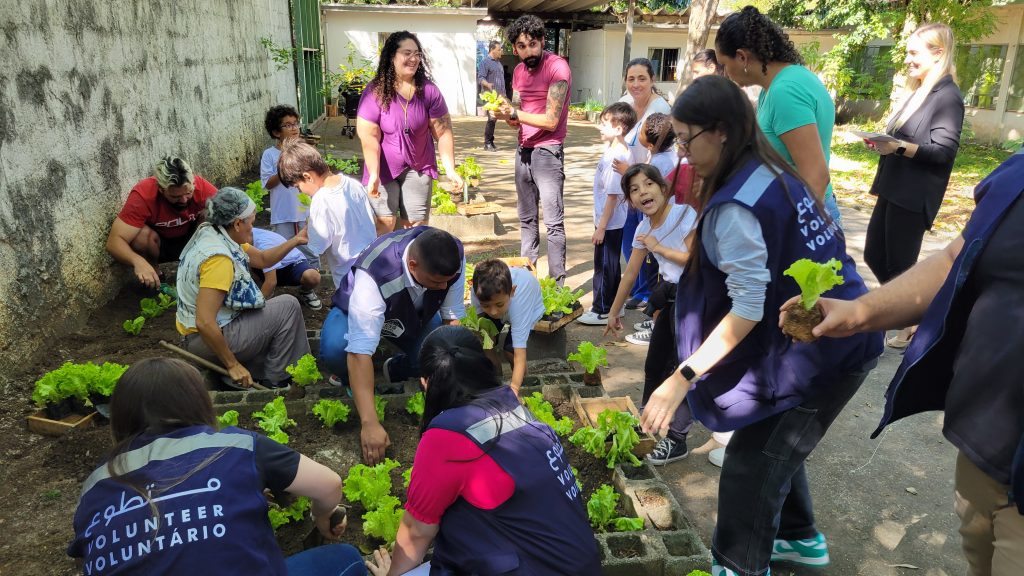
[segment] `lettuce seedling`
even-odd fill
[[[218,426],[222,429],[231,426],[237,427],[239,422],[239,413],[235,410],[229,410],[217,418]]]
[[[587,427],[581,428],[570,438],[570,442],[596,457],[606,459],[608,468],[613,468],[617,463],[628,462],[635,466],[639,466],[643,463],[632,453],[633,448],[638,444],[640,439],[635,427],[639,422],[635,417],[628,413],[607,409],[598,414],[597,428]]]
[[[274,531],[285,524],[295,521],[301,521],[311,506],[311,500],[306,497],[302,496],[297,498],[290,506],[283,508],[275,503],[270,504],[268,512],[268,518]]]
[[[363,531],[365,535],[378,538],[384,541],[387,548],[393,548],[399,526],[405,510],[398,507],[400,502],[396,497],[388,495],[381,498],[378,507],[363,514]]]
[[[67,398],[78,398],[86,404],[90,404],[89,395],[110,397],[121,375],[127,370],[128,366],[107,362],[102,365],[97,365],[91,362],[80,364],[66,362],[59,368],[49,372],[36,381],[32,397],[38,406],[43,407],[48,404],[55,404]]]
[[[303,387],[317,382],[323,377],[317,367],[316,360],[311,354],[305,354],[294,364],[286,367],[285,369],[295,383]]]
[[[687,574],[687,576],[712,576],[710,573],[702,570],[694,570]]]
[[[174,296],[164,293],[160,292],[157,296],[157,303],[163,312],[172,307],[176,306],[177,302]]]
[[[438,181],[434,181],[432,185],[432,190],[431,203],[433,214],[450,215],[458,213],[457,207],[453,201],[450,193],[442,188]]]
[[[375,408],[376,414],[380,423],[383,423],[384,418],[385,414],[385,409],[389,401],[379,396],[374,397]]]
[[[263,199],[269,193],[263,186],[261,181],[257,180],[248,184],[245,190],[246,195],[253,201],[256,207],[256,213],[262,212],[264,208]]]
[[[455,171],[465,182],[471,186],[477,186],[483,174],[483,167],[477,163],[475,157],[469,156],[461,163],[456,167]]]
[[[491,319],[485,317],[479,316],[474,306],[468,306],[466,309],[466,316],[460,319],[461,326],[477,334],[482,342],[483,350],[489,350],[494,348],[495,343],[498,333],[497,327]]]
[[[155,298],[143,298],[140,302],[140,308],[142,316],[147,319],[152,319],[162,314],[164,310],[160,306]]]
[[[823,314],[816,305],[820,296],[835,286],[844,284],[844,278],[838,273],[842,268],[842,263],[834,258],[822,265],[805,258],[797,261],[784,271],[784,275],[792,277],[797,283],[801,291],[800,306],[792,306],[787,309],[782,331],[797,341],[808,342],[816,340],[811,330],[823,320]]]
[[[383,462],[371,467],[363,464],[357,464],[351,467],[343,485],[343,493],[349,502],[360,502],[366,510],[373,510],[377,508],[381,499],[389,495],[391,490],[391,482],[390,471],[400,467],[400,463],[387,457]]]
[[[109,398],[112,394],[116,385],[120,378],[128,368],[128,366],[109,362],[104,362],[100,367],[90,362],[84,365],[88,376],[87,387],[89,394],[101,396]]]
[[[479,94],[484,103],[483,109],[493,112],[499,110],[502,104],[506,101],[505,97],[494,90],[490,90]]]
[[[410,468],[405,471],[402,475],[403,479],[403,487],[408,489],[411,482],[411,476],[413,468],[411,465]]]
[[[268,437],[282,444],[287,444],[289,440],[288,434],[284,432],[284,428],[288,427],[295,426],[296,422],[292,419],[288,418],[287,409],[284,403],[284,398],[279,396],[265,405],[263,410],[252,413],[253,418],[257,420],[259,427],[266,433]]]
[[[566,436],[572,432],[573,424],[569,418],[564,416],[560,419],[556,419],[552,405],[546,400],[540,392],[534,392],[531,396],[524,398],[524,404],[537,419],[547,424],[560,436]]]
[[[410,397],[406,405],[406,411],[410,414],[422,417],[425,409],[425,395],[423,391],[420,391]]]
[[[136,336],[140,333],[145,323],[146,318],[143,316],[139,316],[132,320],[126,320],[122,325],[124,331],[131,335]]]
[[[606,446],[607,433],[592,427],[584,426],[579,429],[570,437],[569,441],[595,457],[599,459],[604,459],[607,453]]]
[[[644,526],[643,518],[615,517],[615,511],[620,497],[610,485],[604,484],[595,491],[587,503],[587,511],[592,527],[599,532],[604,532],[609,525],[613,525],[615,531],[633,531],[642,530]]]
[[[339,400],[334,400],[322,399],[312,408],[312,413],[319,418],[326,428],[333,428],[337,422],[347,422],[350,412],[350,407]]]
[[[566,360],[579,362],[587,373],[592,374],[601,366],[608,367],[607,352],[604,348],[595,346],[592,342],[586,341],[582,341],[578,346],[577,352],[569,355]]]
[[[572,312],[573,306],[583,294],[582,288],[574,291],[567,287],[558,285],[555,279],[546,277],[539,279],[542,292],[542,299],[545,310],[545,315],[550,315],[557,312],[564,314],[568,314]]]

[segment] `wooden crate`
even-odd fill
[[[40,410],[35,413],[27,417],[27,426],[30,431],[41,434],[51,436],[59,436],[64,434],[70,430],[76,428],[92,427],[94,424],[93,420],[97,412],[92,412],[86,415],[70,414],[59,420],[54,420],[50,419],[45,416],[45,411]]]
[[[559,319],[554,321],[544,320],[539,320],[534,326],[532,330],[536,332],[548,333],[552,333],[565,326],[583,314],[583,307],[578,307],[571,313],[566,315]]]
[[[535,278],[538,275],[537,271],[533,263],[527,257],[502,257],[497,259],[505,263],[510,267],[516,267],[525,268],[531,272]]]
[[[465,216],[488,214],[495,214],[501,212],[501,206],[493,202],[483,202],[479,203],[460,203],[457,207],[458,212]]]
[[[572,394],[573,405],[582,424],[587,426],[596,427],[599,414],[608,408],[617,411],[628,412],[639,418],[638,411],[630,396],[611,397],[581,398],[578,394]],[[633,454],[641,458],[652,451],[657,441],[652,435],[640,433],[640,441],[633,449]]]

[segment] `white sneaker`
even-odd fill
[[[299,297],[300,303],[304,304],[313,310],[320,310],[322,307],[322,303],[315,292],[301,292],[300,290]]]
[[[713,432],[712,436],[715,441],[724,446],[728,445],[731,438],[733,434],[733,431],[729,431],[727,432]]]
[[[642,346],[649,346],[652,334],[652,330],[640,330],[636,332],[628,335],[624,338],[629,343]]]
[[[641,322],[636,323],[635,322],[633,326],[635,331],[653,330],[654,323],[654,319],[648,319]]]
[[[718,448],[711,450],[708,454],[708,459],[710,463],[717,467],[721,468],[724,462],[726,449],[724,448]]]
[[[578,322],[587,325],[601,326],[606,325],[609,317],[609,314],[599,314],[591,310],[586,312],[578,318]],[[624,316],[624,310],[619,313],[620,318]]]

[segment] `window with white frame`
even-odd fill
[[[679,48],[648,48],[648,59],[651,60],[655,72],[654,77],[654,82],[675,82],[677,79],[677,68],[679,56]]]

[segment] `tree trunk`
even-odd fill
[[[680,94],[691,81],[692,75],[691,63],[695,55],[706,47],[711,25],[717,11],[719,0],[693,0],[690,6],[687,35],[687,43],[685,52],[681,62],[681,69],[677,68],[678,82],[676,95]]]
[[[626,19],[626,27],[624,45],[622,71],[622,76],[623,80],[620,86],[620,95],[625,93],[625,80],[626,66],[631,59],[631,48],[633,31],[634,17],[636,6],[636,0],[629,0]]]

